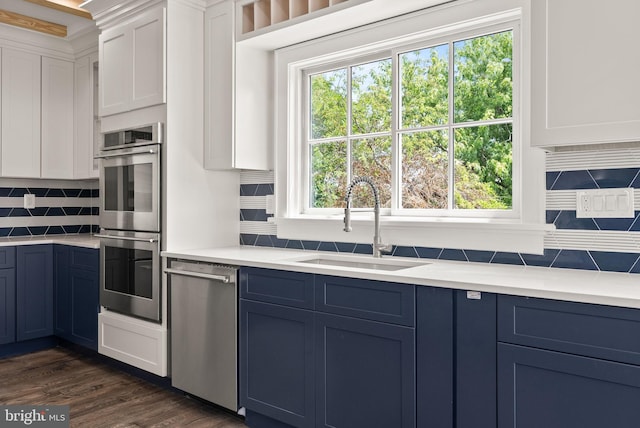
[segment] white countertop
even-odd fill
[[[394,257],[389,259],[425,264],[396,271],[382,271],[369,269],[300,263],[300,260],[323,256],[333,258],[342,256],[346,259],[372,259],[372,256],[329,252],[318,252],[262,247],[239,246],[210,249],[200,249],[162,252],[162,256],[225,264],[256,267],[350,277],[487,292],[627,307],[640,308],[640,275],[634,274],[567,269],[434,260]]]
[[[58,244],[89,248],[98,249],[100,246],[100,240],[92,234],[78,234],[74,235],[58,235],[36,236],[6,237],[0,238],[0,246],[36,245],[39,244]]]

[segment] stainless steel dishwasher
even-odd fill
[[[233,411],[238,411],[237,402],[237,269],[234,267],[180,260],[171,260],[165,271],[168,275],[170,295],[171,368],[172,386]]]

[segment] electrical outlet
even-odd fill
[[[266,195],[266,214],[273,214],[275,213],[274,202],[274,195]]]
[[[634,218],[634,188],[615,188],[613,189],[605,189],[583,190],[577,191],[576,198],[576,218]]]
[[[32,209],[36,207],[36,198],[35,194],[24,194],[23,199],[23,203],[24,209]]]

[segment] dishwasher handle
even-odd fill
[[[179,269],[165,268],[164,272],[168,274],[180,275],[190,277],[200,278],[205,279],[226,283],[232,283],[233,277],[232,275],[220,275],[203,273],[183,270]]]

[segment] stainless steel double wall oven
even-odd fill
[[[103,134],[103,144],[99,155],[100,163],[100,249],[101,279],[100,302],[102,306],[117,312],[157,322],[161,322],[161,283],[160,268],[161,210],[161,158],[163,135],[163,124],[157,123],[133,129],[122,130]]]

